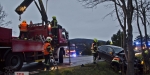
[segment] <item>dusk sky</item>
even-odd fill
[[[104,4],[101,4],[96,7],[98,8],[91,9],[87,9],[83,7],[81,3],[80,3],[76,0],[49,0],[48,3],[48,8],[47,12],[48,18],[51,22],[52,18],[52,16],[56,16],[59,24],[63,26],[69,33],[70,39],[77,38],[86,38],[90,39],[97,38],[100,40],[110,40],[112,35],[118,31],[118,29],[121,29],[117,20],[113,20],[115,19],[115,16],[112,18],[109,16],[104,19],[102,18],[106,15],[111,11],[114,9],[112,8],[108,8],[104,7]],[[0,0],[0,4],[1,4],[8,15],[5,20],[12,21],[12,24],[9,26],[17,33],[13,33],[13,36],[18,36],[19,34],[19,30],[18,25],[22,22],[20,21],[19,20],[19,16],[15,11],[16,7],[21,4],[23,0]],[[34,23],[41,23],[41,16],[36,6],[33,2],[21,16],[22,20],[26,20],[29,23],[31,19],[33,22]],[[133,26],[134,30],[134,37],[138,35],[137,26],[135,25]],[[46,0],[43,0],[44,4],[46,3]],[[147,29],[150,30],[150,28]],[[37,1],[39,0],[35,0]]]

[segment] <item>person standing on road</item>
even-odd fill
[[[52,48],[51,44],[50,44],[52,40],[52,38],[51,37],[47,37],[43,47],[45,48],[43,50],[45,61],[44,63],[45,65],[44,71],[49,70],[50,70],[50,55]]]
[[[97,49],[98,45],[98,41],[95,37],[94,40],[92,44],[91,50],[93,55],[93,62],[95,65],[96,61],[96,60],[98,56],[97,50],[98,48]]]

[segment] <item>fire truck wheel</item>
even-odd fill
[[[21,54],[17,53],[9,53],[6,58],[6,66],[11,66],[16,70],[20,70],[22,68],[23,62],[23,56]]]
[[[63,63],[63,50],[65,49],[61,48],[60,47],[59,58],[59,63]]]
[[[0,71],[4,72],[5,70],[4,71],[5,64],[4,66],[5,62],[4,61],[2,62],[0,62]],[[1,74],[0,73],[0,75],[1,75]]]

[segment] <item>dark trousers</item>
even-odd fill
[[[58,30],[58,28],[53,28],[51,29],[52,35],[53,35],[57,36]]]
[[[24,38],[27,38],[27,32],[23,31],[20,31],[19,39],[21,39],[21,38],[23,34]]]
[[[45,66],[45,68],[48,70],[50,68],[50,55],[44,55],[45,61],[44,60]],[[49,65],[47,65],[48,63]]]
[[[95,63],[97,56],[98,58],[98,53],[96,52],[97,53],[93,53],[93,60]]]
[[[118,71],[121,70],[120,66],[118,62],[111,62],[111,65],[116,67]]]

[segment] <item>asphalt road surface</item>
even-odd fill
[[[58,68],[60,69],[61,68],[69,67],[76,66],[84,64],[92,63],[93,59],[93,57],[91,56],[80,56],[78,57],[72,57],[71,60],[71,64],[69,64],[69,58],[64,58],[64,64],[58,64]],[[44,68],[42,66],[44,65],[39,64],[35,62],[36,63],[24,64],[22,69],[20,70],[23,71],[34,71],[41,70]]]
[[[58,68],[69,67],[76,66],[84,64],[92,63],[93,60],[91,59],[93,59],[92,56],[81,56],[77,57],[72,57],[71,60],[71,65],[69,65],[69,58],[64,58],[64,64],[58,64]],[[41,69],[42,65],[35,62],[34,63],[26,64],[24,64],[21,70],[22,71],[26,71],[39,70]]]
[[[62,64],[58,64],[58,69],[69,67],[78,66],[79,65],[91,63],[93,62],[93,57],[91,56],[80,56],[76,57],[72,57],[71,60],[71,64],[69,64],[69,58],[64,58],[64,63]],[[31,73],[29,74],[31,75],[37,73],[42,70],[43,70],[43,65],[41,64],[39,64],[35,62],[34,63],[26,64],[25,63],[20,71],[27,72]]]

